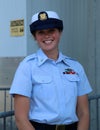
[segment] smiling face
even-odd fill
[[[40,48],[46,53],[54,52],[58,52],[58,46],[61,34],[61,31],[57,30],[59,29],[54,28],[52,29],[38,30],[35,32],[35,38],[37,41]]]

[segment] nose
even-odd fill
[[[50,33],[46,32],[45,31],[44,35],[47,39],[50,35]]]

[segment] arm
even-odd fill
[[[86,95],[82,95],[84,96],[80,96],[78,97],[77,108],[77,114],[79,119],[78,126],[77,130],[88,130],[89,128],[89,111],[88,100],[88,96]]]
[[[30,105],[30,99],[27,97],[19,95],[15,95],[14,99],[14,103],[15,115],[16,122],[18,129],[19,130],[35,130],[35,128],[33,128],[33,127],[29,121],[28,116],[29,109]]]

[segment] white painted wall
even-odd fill
[[[27,46],[26,39],[26,29],[25,32],[24,36],[12,37],[10,34],[10,21],[20,19],[24,19],[25,23],[25,27],[26,25],[26,0],[8,0],[10,1],[4,0],[0,0],[0,57],[7,57],[22,56],[26,55]]]

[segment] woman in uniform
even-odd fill
[[[63,29],[63,21],[59,17],[57,13],[53,11],[42,11],[32,16],[32,20],[30,26],[30,30],[33,36],[37,42],[39,48],[36,53],[28,56],[21,62],[15,74],[10,91],[10,94],[14,96],[14,106],[16,122],[18,130],[55,130],[56,125],[65,125],[65,130],[88,130],[89,126],[89,113],[88,98],[87,94],[91,92],[91,88],[84,70],[81,64],[77,61],[71,58],[66,56],[60,52],[59,48],[59,44]]]

